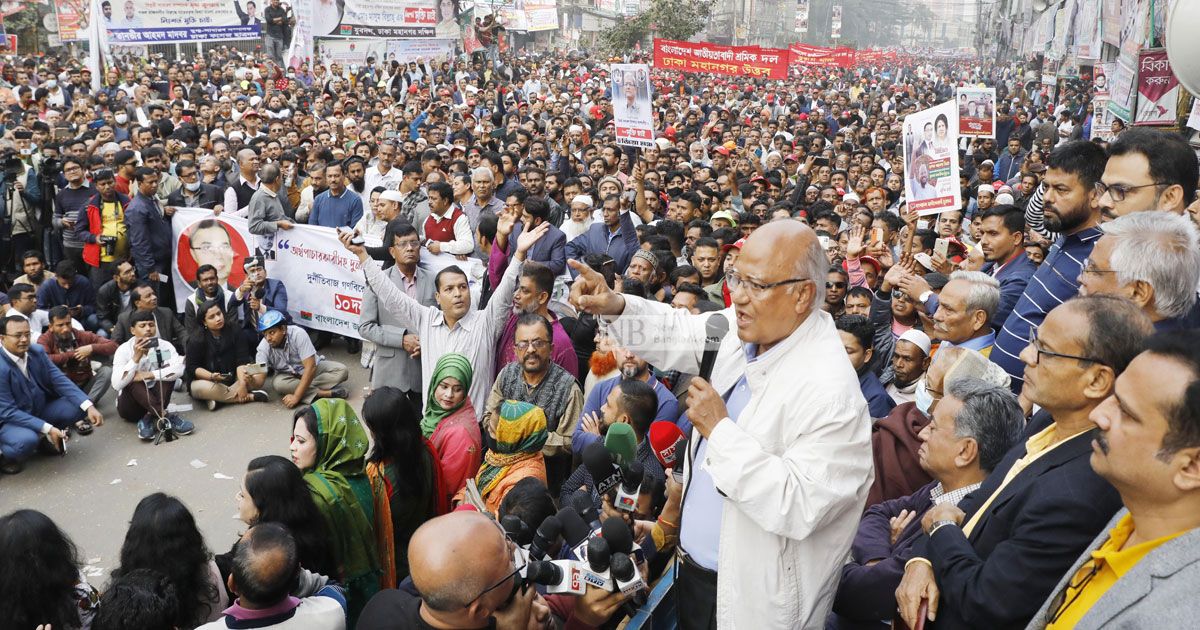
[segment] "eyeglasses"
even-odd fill
[[[1168,184],[1157,183],[1153,183],[1135,186],[1127,186],[1119,184],[1108,185],[1098,181],[1095,185],[1095,190],[1098,196],[1102,196],[1107,192],[1111,197],[1114,202],[1122,202],[1128,193],[1134,190],[1149,187],[1164,186]]]
[[[525,351],[531,347],[537,350],[542,350],[550,345],[550,341],[542,339],[537,339],[530,341],[526,341],[514,342],[515,348],[521,351]]]
[[[1081,273],[1086,274],[1116,273],[1116,270],[1107,269],[1101,269],[1095,265],[1094,261],[1089,258],[1085,258],[1082,263],[1081,268]]]
[[[402,241],[394,244],[394,247],[401,250],[412,249],[419,249],[420,245],[421,244],[419,240],[415,240],[411,241]]]
[[[1101,562],[1095,559],[1091,559],[1084,566],[1090,565],[1089,569],[1082,576],[1078,571],[1074,578],[1068,583],[1067,587],[1059,591],[1051,602],[1055,612],[1048,623],[1054,624],[1081,595],[1085,586],[1094,578],[1101,568]],[[1071,598],[1067,599],[1067,593],[1071,593]],[[1082,566],[1079,571],[1084,571]]]
[[[729,270],[726,274],[726,283],[731,292],[743,287],[752,297],[760,297],[770,290],[780,286],[810,281],[810,278],[793,278],[770,283],[760,283],[744,278],[740,273],[735,270]]]
[[[1057,357],[1059,358],[1072,359],[1084,362],[1106,365],[1103,361],[1089,357],[1054,352],[1043,350],[1040,346],[1037,334],[1037,328],[1031,328],[1028,341],[1030,347],[1036,351],[1035,365],[1040,365],[1040,361],[1043,356]]]
[[[835,289],[845,289],[847,285],[847,282],[838,281],[833,282],[826,282],[825,286],[827,290]]]

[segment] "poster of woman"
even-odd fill
[[[951,122],[958,117],[960,106],[956,99],[906,116],[903,123],[903,139],[905,160],[905,198],[909,207],[918,211],[920,215],[936,214],[946,210],[953,210],[961,207],[961,192],[958,179],[959,168],[957,146],[959,127]]]

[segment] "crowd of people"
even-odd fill
[[[283,404],[291,427],[290,456],[250,460],[236,502],[246,532],[225,554],[209,548],[178,488],[144,497],[132,515],[117,567],[102,590],[87,584],[72,537],[39,511],[19,508],[0,519],[0,566],[29,568],[0,571],[0,626],[22,629],[613,627],[645,603],[649,586],[666,572],[675,593],[658,607],[685,628],[870,628],[901,621],[914,628],[1186,627],[1198,611],[1186,593],[1200,568],[1200,250],[1197,152],[1178,134],[1114,124],[1110,141],[1092,140],[1091,87],[1085,82],[1030,94],[1007,64],[907,61],[886,68],[795,68],[785,82],[653,72],[656,140],[644,150],[617,145],[606,64],[557,56],[493,53],[438,62],[277,67],[267,58],[213,46],[191,59],[127,60],[98,79],[74,59],[6,59],[0,80],[18,99],[0,112],[0,333],[0,473],[17,474],[34,454],[65,455],[67,442],[100,429],[111,390],[117,414],[146,442],[204,431],[169,407],[176,393],[207,406]],[[960,141],[962,208],[920,217],[905,204],[902,118],[950,98],[964,84],[996,88],[996,137]],[[276,237],[303,224],[336,228],[367,286],[356,336],[304,328],[287,285],[270,276]],[[197,279],[176,302],[172,222],[178,208],[208,208],[214,216],[188,228]],[[220,215],[243,216],[259,242],[235,288],[221,256]],[[355,370],[369,370],[370,394],[354,401],[345,384]],[[454,255],[463,264],[430,271],[421,253]],[[361,365],[345,365],[319,353],[340,342]]]

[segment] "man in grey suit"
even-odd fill
[[[1090,413],[1098,431],[1092,444],[1091,467],[1118,490],[1124,506],[1093,541],[1058,584],[1027,628],[1068,627],[1079,629],[1108,628],[1193,628],[1200,613],[1200,601],[1193,592],[1200,579],[1200,330],[1163,333],[1150,339],[1146,347],[1117,379],[1113,394]]]
[[[360,335],[377,346],[371,379],[372,388],[391,386],[403,391],[420,410],[425,405],[421,398],[420,340],[414,331],[406,330],[394,314],[380,307],[375,293],[369,286],[364,294],[359,329]],[[416,229],[406,221],[394,218],[387,227],[393,241],[387,249],[395,264],[384,272],[396,286],[423,305],[432,306],[436,304],[434,278],[418,266],[420,238]]]

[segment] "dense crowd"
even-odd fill
[[[283,404],[293,426],[290,455],[249,461],[236,506],[247,529],[230,551],[214,555],[181,498],[156,492],[137,504],[112,578],[101,590],[87,583],[72,539],[42,513],[21,508],[0,519],[0,567],[0,603],[0,626],[16,628],[442,628],[613,627],[645,603],[649,587],[667,571],[675,593],[658,606],[685,628],[786,627],[871,628],[893,621],[950,628],[1182,627],[1192,622],[1200,504],[1200,369],[1198,157],[1181,135],[1112,123],[1111,141],[1093,141],[1091,87],[1084,81],[1030,94],[1009,65],[949,62],[846,69],[796,68],[785,82],[653,72],[655,145],[638,150],[616,144],[607,64],[549,54],[463,57],[451,60],[278,67],[265,57],[214,46],[190,59],[126,59],[98,80],[74,59],[5,59],[0,80],[18,99],[1,111],[0,164],[0,473],[17,474],[35,453],[57,455],[107,422],[99,407],[111,391],[117,414],[146,442],[204,431],[169,407],[173,395],[207,406]],[[997,89],[996,137],[960,141],[962,208],[923,217],[907,208],[901,120],[971,84]],[[288,286],[270,275],[277,236],[304,224],[336,228],[367,284],[356,337],[304,328]],[[197,279],[176,303],[172,222],[178,208],[209,208],[214,216],[187,228]],[[230,284],[228,215],[245,217],[258,242],[239,285]],[[370,394],[352,403],[345,382],[354,370],[370,369]],[[339,364],[319,352],[341,342],[361,366]],[[423,251],[459,259],[435,273],[420,264]]]

